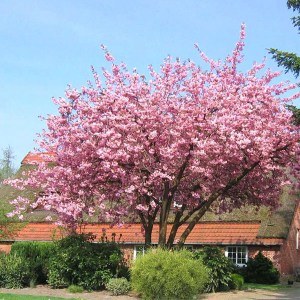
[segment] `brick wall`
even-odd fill
[[[124,258],[127,264],[130,265],[133,260],[134,250],[134,245],[121,245],[121,248],[124,254]]]
[[[261,251],[263,255],[269,258],[273,263],[276,268],[280,271],[281,271],[281,263],[280,259],[281,255],[280,252],[280,246],[249,246],[248,249],[249,252],[248,255],[249,258],[253,258],[257,255],[259,251]]]
[[[9,253],[11,249],[11,245],[13,244],[9,243],[0,243],[0,252],[2,252]]]
[[[280,270],[282,274],[294,274],[296,269],[300,267],[300,239],[299,241],[298,239],[299,249],[296,249],[296,243],[297,231],[300,230],[300,204],[298,201],[297,206],[297,208],[294,215],[288,236],[281,248],[281,259],[280,257],[281,270]]]

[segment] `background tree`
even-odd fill
[[[285,106],[287,107],[286,108],[290,110],[292,112],[293,116],[292,120],[293,124],[296,124],[294,125],[299,126],[300,124],[300,109],[293,105],[289,104]]]
[[[8,178],[14,175],[16,171],[13,163],[14,157],[12,148],[9,145],[8,147],[2,150],[2,157],[0,160],[0,181],[2,182],[3,180]]]
[[[297,54],[289,52],[281,51],[272,47],[269,51],[269,53],[274,54],[272,58],[276,60],[279,66],[285,67],[285,72],[292,72],[296,78],[299,76],[300,70],[300,58]],[[287,107],[293,114],[293,121],[295,125],[300,125],[300,109],[293,105],[289,104]],[[287,3],[288,8],[290,9],[292,8],[294,12],[300,12],[300,0],[288,0]],[[294,27],[298,28],[300,34],[300,15],[291,18]]]
[[[296,76],[294,77],[298,77],[300,72],[300,58],[297,54],[289,52],[283,51],[274,48],[270,48],[269,51],[273,56],[273,58],[277,61],[278,65],[278,66],[282,66],[285,68],[285,72],[291,72]],[[295,13],[295,11],[299,13],[300,13],[300,0],[288,0],[287,3],[288,8],[291,9],[291,7]],[[291,18],[291,19],[293,23],[294,27],[296,27],[300,34],[300,15],[298,15]]]
[[[12,238],[15,233],[19,230],[20,226],[17,224],[12,224],[12,220],[5,215],[11,210],[11,207],[7,204],[5,200],[0,199],[0,240],[4,238]],[[4,180],[15,175],[16,170],[15,170],[13,162],[14,158],[13,152],[12,148],[9,146],[2,150],[2,156],[0,160],[0,181],[1,185],[0,188],[4,189],[0,191],[0,197],[3,196],[4,191],[5,187],[2,184],[3,180]]]
[[[271,84],[272,79],[280,74],[268,71],[261,75],[264,64],[256,64],[248,71],[244,73],[238,70],[244,46],[245,30],[242,25],[240,38],[233,51],[224,61],[213,61],[200,51],[200,56],[209,67],[206,71],[191,61],[183,62],[167,57],[157,73],[150,65],[150,80],[136,71],[129,72],[124,64],[116,64],[110,53],[104,48],[106,58],[111,64],[111,72],[103,70],[104,85],[94,70],[95,86],[90,85],[79,90],[69,88],[66,92],[66,98],[53,99],[58,106],[59,115],[47,117],[48,130],[41,134],[40,147],[46,152],[56,151],[55,166],[41,163],[28,174],[28,179],[10,181],[13,186],[23,189],[29,187],[44,191],[36,195],[33,202],[23,197],[14,200],[15,210],[10,215],[22,215],[28,206],[32,208],[40,206],[57,213],[62,223],[74,227],[89,216],[105,222],[122,223],[135,219],[141,222],[145,235],[145,244],[151,244],[153,222],[159,222],[159,245],[171,247],[175,244],[182,246],[191,231],[208,210],[220,213],[249,204],[277,207],[282,184],[287,182],[286,168],[297,169],[299,160],[299,130],[292,122],[292,114],[285,108],[285,104],[300,96],[298,94],[284,98],[283,94],[296,88],[294,84],[284,83]],[[182,236],[175,236],[181,226],[183,230]],[[167,223],[172,223],[171,231],[167,231]]]

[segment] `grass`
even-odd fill
[[[10,294],[4,293],[0,293],[0,300],[66,300],[66,298],[55,297],[47,296],[41,296],[23,295]],[[70,300],[79,300],[77,299],[71,298],[73,299],[67,299]]]
[[[243,283],[245,284],[241,287],[244,289],[258,289],[269,290],[274,291],[286,288],[288,288],[291,286],[280,284],[266,284],[248,283]]]

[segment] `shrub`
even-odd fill
[[[0,286],[7,288],[21,288],[29,284],[30,273],[29,266],[23,259],[15,254],[3,255],[3,253],[0,257]]]
[[[220,248],[216,247],[211,247],[209,246],[194,252],[194,258],[198,259],[201,258],[204,264],[209,270],[209,281],[206,286],[205,291],[208,292],[215,292],[230,289],[230,285],[232,280],[231,275],[234,269],[234,265],[224,254]]]
[[[123,254],[117,244],[113,242],[103,243],[93,243],[95,236],[83,234],[73,234],[61,240],[56,243],[55,251],[50,261],[49,270],[48,282],[51,287],[57,288],[66,287],[73,284],[78,285],[87,290],[95,290],[102,289],[111,277],[118,276],[119,269],[124,268],[123,259]]]
[[[71,293],[81,293],[85,290],[80,286],[76,285],[71,285],[68,287],[68,291]]]
[[[231,273],[231,278],[230,289],[232,289],[236,290],[236,289],[240,290],[242,287],[244,283],[244,279],[242,275],[234,273],[232,275]]]
[[[166,299],[192,299],[194,296],[203,291],[204,287],[208,280],[207,271],[200,260],[194,260],[191,252],[184,250],[174,252],[161,249],[152,249],[152,251],[148,251],[144,256],[137,258],[131,269],[131,280],[133,289],[142,294],[143,298],[153,300],[157,299],[161,300]]]
[[[253,283],[269,284],[273,284],[278,283],[280,275],[278,270],[274,267],[272,261],[266,257],[260,252],[254,257],[256,258],[250,258],[248,261],[247,266],[243,271],[244,277],[246,282]]]
[[[30,279],[31,285],[40,284],[45,284],[47,280],[48,274],[49,264],[49,260],[53,252],[54,248],[54,243],[50,242],[37,242],[27,241],[25,242],[15,242],[12,246],[11,250],[11,254],[14,254],[23,259],[23,261],[28,263],[30,271]]]
[[[130,282],[125,278],[111,278],[106,285],[106,289],[111,292],[112,292],[113,295],[125,295],[130,291],[131,287]]]

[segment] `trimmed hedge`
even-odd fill
[[[21,258],[25,262],[29,264],[30,280],[31,284],[45,284],[47,281],[49,265],[49,261],[54,251],[55,246],[53,242],[39,242],[27,241],[25,242],[15,242],[12,246],[11,251],[11,255],[15,255]]]

